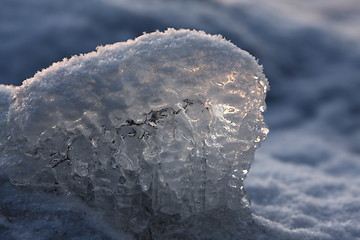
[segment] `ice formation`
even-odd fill
[[[55,187],[58,194],[80,198],[90,206],[100,211],[113,225],[134,233],[139,233],[148,227],[150,222],[159,217],[175,219],[180,222],[203,212],[217,211],[223,209],[240,212],[248,208],[248,201],[243,188],[243,181],[253,160],[254,153],[268,133],[262,114],[265,109],[265,99],[268,83],[260,67],[252,56],[219,36],[211,36],[197,31],[169,29],[165,32],[154,32],[126,42],[100,47],[96,51],[59,62],[37,74],[14,90],[5,125],[6,141],[0,157],[6,157],[13,161],[8,174],[13,184],[44,188]]]

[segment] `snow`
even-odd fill
[[[267,101],[268,109],[264,115],[271,131],[267,139],[257,153],[244,185],[251,200],[255,222],[247,228],[246,236],[251,239],[360,239],[359,176],[360,100],[359,93],[360,34],[357,30],[360,20],[360,6],[357,0],[331,1],[320,0],[314,1],[277,0],[272,2],[261,0],[163,1],[159,0],[147,1],[110,0],[106,1],[94,0],[85,2],[64,0],[56,2],[45,1],[1,0],[0,19],[0,78],[2,83],[20,85],[22,80],[32,77],[38,71],[65,57],[92,51],[97,46],[126,40],[157,29],[164,30],[169,27],[197,29],[213,34],[220,34],[258,58],[271,85]],[[33,236],[38,234],[29,222],[25,225],[16,219],[3,217],[0,234],[2,239],[19,239],[16,234],[24,232]],[[43,214],[44,218],[55,214],[56,209]],[[19,199],[30,197],[20,188],[18,193],[23,192]],[[100,223],[101,219],[90,216],[81,219],[94,219]],[[111,239],[113,235],[106,231],[107,236],[102,237]],[[7,205],[10,211],[17,205]],[[9,214],[4,210],[0,210],[3,216]],[[2,196],[8,191],[1,189]],[[47,198],[38,199],[39,204]]]

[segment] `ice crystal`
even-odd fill
[[[8,113],[6,125],[7,142],[2,155],[12,156],[14,163],[9,175],[14,184],[48,187],[55,186],[61,194],[79,197],[89,205],[99,210],[114,225],[135,233],[141,232],[158,216],[175,218],[179,223],[202,212],[210,212],[222,209],[241,212],[249,206],[243,187],[243,181],[252,163],[255,151],[268,133],[262,114],[265,109],[265,99],[268,83],[260,67],[252,56],[219,36],[211,36],[201,32],[185,30],[178,31],[170,29],[164,33],[158,32],[145,35],[131,41],[100,47],[94,52],[64,60],[37,74],[16,90]]]

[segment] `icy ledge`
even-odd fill
[[[197,31],[169,29],[165,32],[146,34],[134,40],[100,47],[96,51],[56,63],[24,82],[22,86],[12,89],[1,86],[0,90],[13,95],[10,105],[2,99],[2,109],[9,108],[6,119],[2,117],[0,124],[5,126],[1,143],[1,159],[8,162],[8,176],[13,184],[41,189],[51,189],[63,196],[78,198],[92,208],[97,210],[111,226],[141,236],[148,234],[153,238],[166,238],[167,231],[174,235],[181,230],[171,229],[171,225],[192,228],[191,220],[210,229],[213,221],[228,226],[244,222],[251,218],[249,203],[243,187],[243,181],[252,163],[255,151],[268,133],[262,114],[265,109],[265,99],[268,83],[261,68],[253,57],[219,36],[212,36]],[[202,233],[194,233],[194,238],[198,238]],[[194,230],[201,231],[201,225]]]

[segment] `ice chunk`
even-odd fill
[[[8,111],[9,106],[11,101],[11,98],[13,94],[15,87],[11,86],[4,85],[0,84],[0,124],[5,122],[6,120],[6,115]]]
[[[253,160],[255,150],[269,133],[261,115],[265,108],[265,99],[268,83],[254,57],[219,36],[211,36],[198,31],[168,29],[165,33],[155,32],[124,43],[119,43],[98,48],[96,52],[74,57],[55,64],[26,81],[15,92],[8,114],[6,130],[8,141],[2,154],[14,156],[18,162],[8,172],[13,183],[37,186],[59,186],[63,194],[77,196],[89,205],[98,210],[114,225],[135,233],[141,232],[159,217],[184,221],[199,213],[224,210],[244,213],[248,207],[248,201],[243,188],[243,181]]]
[[[0,130],[1,128],[0,135],[0,154],[2,150],[5,143],[4,144],[5,138],[5,132],[1,130],[5,128],[6,120],[8,111],[11,100],[15,87],[11,86],[4,85],[0,84]],[[1,158],[1,153],[0,156]]]

